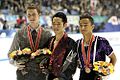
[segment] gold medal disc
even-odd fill
[[[86,67],[85,70],[86,73],[90,73],[91,72],[90,68]]]

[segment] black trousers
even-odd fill
[[[85,70],[81,70],[80,75],[80,76],[79,80],[102,80],[102,78],[97,74],[95,73],[97,72],[91,71],[90,73],[86,73]]]
[[[40,72],[36,71],[28,71],[28,73],[24,74],[23,74],[21,70],[17,70],[16,72],[17,78],[17,80],[46,80],[46,75]]]
[[[51,73],[50,73],[48,77],[48,80],[53,80],[54,78],[58,78],[56,76]],[[72,76],[70,79],[66,78],[68,79],[62,79],[63,80],[73,80]],[[61,75],[61,77],[62,77],[62,76]],[[61,80],[61,79],[60,79],[60,80]]]

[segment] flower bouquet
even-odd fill
[[[38,49],[36,52],[32,52],[31,49],[27,48],[22,49],[24,50],[19,50],[13,51],[13,52],[9,54],[9,58],[19,63],[22,63],[21,66],[22,64],[25,65],[26,69],[29,70],[39,71],[41,69],[42,71],[43,68],[47,70],[47,68],[49,64],[49,60],[51,55],[51,51],[50,50],[46,48],[42,49]]]
[[[45,63],[44,62],[49,60],[47,59],[49,59],[52,52],[48,49],[46,48],[42,49],[40,49],[35,52],[31,53],[31,59],[33,59],[37,62],[35,63],[43,63],[41,62]]]
[[[31,60],[32,58],[34,62],[35,61],[39,66],[40,70],[42,70],[42,73],[48,74],[48,68],[50,57],[52,53],[49,49],[45,48],[44,49],[40,49],[35,52],[34,51],[31,55]]]
[[[12,59],[17,62],[19,63],[20,62],[25,62],[29,61],[29,59],[31,55],[30,56],[31,52],[31,49],[27,48],[22,49],[24,50],[19,50],[13,51],[13,52],[9,54],[10,59]]]
[[[112,64],[104,61],[96,61],[98,62],[94,62],[93,65],[94,66],[93,70],[97,72],[98,75],[105,76],[109,75],[114,72],[114,68]]]

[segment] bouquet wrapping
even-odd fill
[[[22,70],[22,74],[26,74],[28,72],[25,70],[36,71],[42,71],[42,73],[48,74],[48,72],[47,68],[49,64],[49,60],[51,55],[51,51],[50,50],[46,48],[42,49],[39,49],[34,52],[30,51],[32,50],[28,48],[24,48],[23,50],[19,50],[13,51],[13,52],[9,54],[9,58],[19,63],[23,63],[20,65],[25,65],[25,68],[20,69]]]
[[[39,66],[42,66],[40,67],[44,66],[44,68],[47,68],[49,64],[49,60],[52,53],[49,49],[45,48],[44,49],[40,49],[35,52],[34,51],[31,55],[31,59],[34,59],[35,62],[39,64]]]
[[[42,49],[38,49],[36,52],[32,52],[30,48],[24,48],[23,50],[19,50],[13,51],[13,52],[9,54],[9,58],[15,60],[17,62],[27,62],[31,60],[33,60],[37,63],[40,64],[38,63],[44,62],[42,63],[46,62],[44,60],[46,60],[47,61],[49,58],[51,54],[51,51],[50,50],[46,48]]]
[[[30,55],[32,51],[30,50],[32,49],[26,48],[22,49],[24,50],[19,50],[13,51],[13,52],[9,54],[10,59],[12,59],[17,62],[26,62],[30,60],[28,59],[32,56]]]
[[[45,74],[49,74],[49,70],[48,69],[50,57],[52,53],[49,49],[43,48],[45,49],[40,49],[35,52],[34,51],[31,55],[31,59],[33,59],[33,61],[37,62],[35,63],[39,65],[41,72]]]
[[[114,68],[112,64],[113,63],[109,63],[104,61],[96,61],[98,62],[94,62],[93,65],[94,66],[93,70],[97,72],[97,74],[102,75],[100,76],[105,76],[109,75],[114,72]]]

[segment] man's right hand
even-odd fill
[[[20,70],[22,70],[25,66],[25,62],[15,62],[15,66]]]

